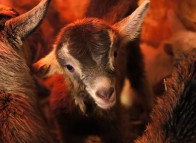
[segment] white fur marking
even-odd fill
[[[109,34],[111,45],[110,43],[109,57],[108,56],[109,60],[109,65],[112,70],[114,70],[114,47],[113,46],[115,38],[114,37],[114,33],[113,32],[109,30],[108,32]]]

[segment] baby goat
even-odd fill
[[[56,108],[60,109],[59,105],[67,108],[62,108],[62,114],[57,117],[60,128],[66,143],[83,142],[85,136],[92,135],[100,135],[103,141],[107,143],[114,143],[129,142],[127,138],[123,138],[122,136],[126,131],[121,132],[121,124],[119,124],[120,117],[119,112],[119,97],[120,89],[117,81],[125,76],[121,74],[121,73],[116,61],[120,58],[117,54],[120,47],[124,46],[138,35],[142,22],[146,12],[149,1],[145,1],[132,15],[113,25],[110,25],[100,19],[92,18],[88,18],[81,20],[79,20],[63,28],[58,36],[53,49],[48,55],[33,65],[38,72],[42,72],[44,71],[47,77],[58,73],[64,75],[65,82],[55,87],[60,88],[51,94],[51,107],[57,107],[52,109],[54,113],[57,113]],[[66,95],[62,94],[68,85],[69,90]],[[81,136],[81,138],[77,140],[75,136]]]
[[[0,8],[0,72],[0,143],[45,143],[49,142],[49,137],[47,133],[46,127],[41,116],[35,97],[35,88],[33,80],[23,52],[22,49],[23,40],[38,26],[44,17],[50,0],[43,0],[34,8],[30,11],[17,17],[17,13],[10,8],[1,5]]]

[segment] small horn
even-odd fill
[[[22,39],[26,38],[41,22],[43,19],[45,17],[48,6],[51,0],[42,0],[38,5],[31,10],[17,17],[11,19],[6,22],[5,25],[12,33],[12,35],[19,37]]]
[[[138,36],[138,34],[141,28],[141,26],[143,22],[145,16],[147,12],[149,3],[150,3],[150,0],[145,0],[131,15],[126,18],[125,18],[119,22],[113,25],[120,33],[123,37],[124,38],[128,40],[131,40]]]

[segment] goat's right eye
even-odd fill
[[[68,64],[69,65],[64,66],[66,67],[68,71],[73,72],[74,70],[73,66],[72,66]]]

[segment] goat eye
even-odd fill
[[[117,56],[117,51],[114,51],[114,58],[118,57]]]
[[[69,65],[66,65],[66,68],[71,72],[75,71],[74,70],[73,66]]]

